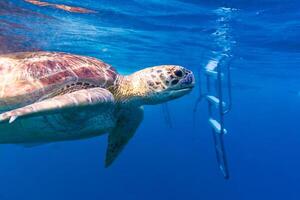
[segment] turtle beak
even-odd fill
[[[194,87],[195,83],[195,78],[193,74],[190,70],[186,70],[185,73],[184,77],[179,81],[180,87],[181,88],[183,89],[188,88],[192,89]]]
[[[171,89],[173,90],[172,96],[173,95],[177,97],[183,96],[191,92],[195,85],[195,80],[194,76],[192,72],[188,70],[185,70],[185,74],[184,75],[179,81],[175,88]]]

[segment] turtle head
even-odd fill
[[[193,89],[195,83],[195,79],[193,73],[189,70],[183,67],[174,65],[163,65],[161,66],[157,66],[149,68],[142,70],[143,75],[146,86],[146,92],[144,98],[144,104],[156,104],[166,102],[170,100],[178,98],[187,94]]]
[[[114,87],[110,88],[110,90],[114,95],[117,102],[138,106],[143,105],[150,105],[162,103],[174,99],[178,98],[187,94],[191,91],[194,86],[195,82],[194,76],[191,71],[180,66],[172,65],[163,65],[161,66],[156,66],[147,68],[136,72],[130,75],[126,76],[119,76],[119,77]]]

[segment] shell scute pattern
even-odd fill
[[[43,78],[53,74],[54,73],[56,73],[67,70],[67,63],[65,63],[62,61],[58,61],[50,60],[31,62],[31,60],[27,60],[29,61],[25,61],[23,64],[26,69],[26,71],[25,75],[29,76],[36,79],[41,78]]]
[[[44,96],[50,97],[58,93],[59,90],[68,89],[66,91],[62,91],[62,93],[67,93],[71,91],[75,91],[82,88],[89,88],[94,86],[106,88],[114,84],[114,82],[118,74],[111,66],[97,59],[89,57],[57,52],[34,52],[32,53],[19,53],[3,55],[0,56],[0,66],[3,72],[0,75],[0,107],[7,106],[10,104],[20,103],[20,101],[29,102],[33,102],[40,99]],[[82,82],[83,84],[76,85],[77,82]]]

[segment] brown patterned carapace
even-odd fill
[[[46,94],[47,97],[60,93],[65,93],[79,89],[97,87],[106,88],[114,84],[117,74],[115,70],[109,65],[97,59],[89,57],[56,52],[27,52],[23,53],[5,54],[0,56],[0,107],[9,106],[23,102],[33,102],[43,98]]]

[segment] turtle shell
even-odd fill
[[[23,52],[21,53],[17,53],[0,55],[0,108],[4,108],[8,109],[14,107],[26,105],[46,98],[50,98],[57,95],[63,94],[82,89],[97,87],[106,88],[114,84],[115,79],[117,78],[118,74],[114,68],[100,60],[90,57],[58,52]]]

